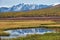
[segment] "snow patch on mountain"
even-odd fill
[[[59,5],[60,3],[56,3],[54,4],[52,5],[54,6]]]

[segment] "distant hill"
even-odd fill
[[[0,10],[0,12],[8,12],[9,10],[9,8],[5,7],[1,7]]]
[[[10,12],[0,13],[0,18],[5,18],[6,17],[10,18],[23,17],[60,17],[60,5],[57,5],[52,7],[39,10],[34,10],[23,12]]]

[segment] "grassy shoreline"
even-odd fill
[[[43,35],[37,34],[32,35],[28,35],[25,37],[21,37],[9,39],[10,40],[60,40],[60,33],[47,33]],[[8,40],[7,38],[6,40]]]

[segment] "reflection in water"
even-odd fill
[[[28,34],[42,34],[54,32],[55,31],[43,28],[33,28],[29,29],[23,29],[11,30],[3,31],[6,32],[10,33],[10,36],[6,37],[7,36],[4,37],[0,37],[3,38],[14,38],[22,36],[26,36]]]

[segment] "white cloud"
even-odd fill
[[[0,6],[0,8],[3,7],[7,7],[8,8],[12,6]]]

